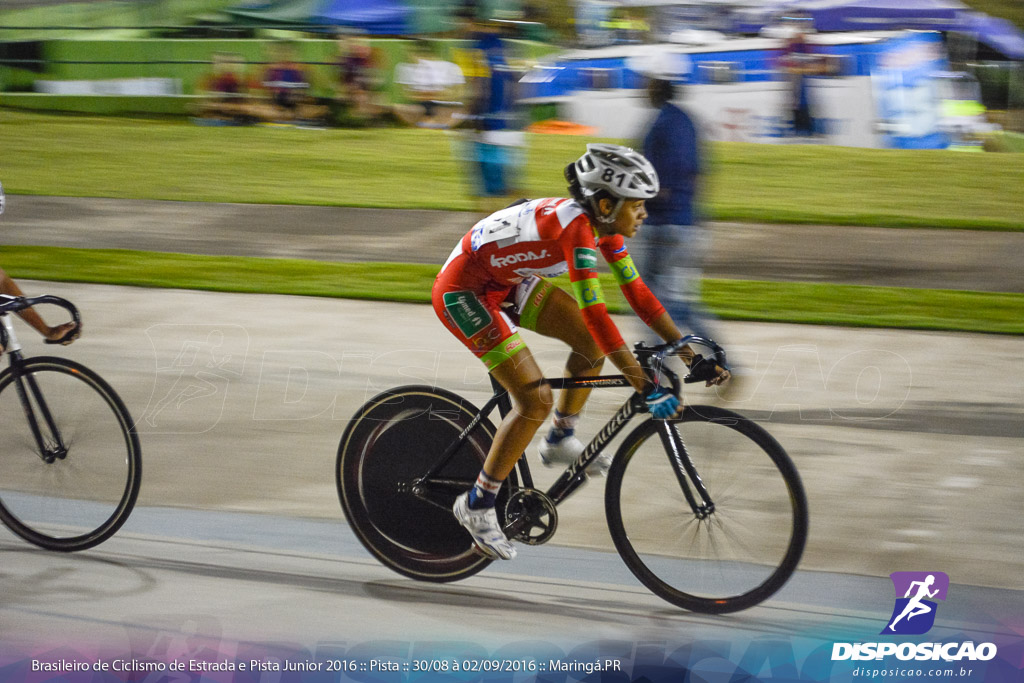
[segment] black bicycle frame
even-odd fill
[[[546,495],[557,504],[563,501],[586,480],[586,469],[603,450],[625,427],[641,409],[635,396],[626,401],[604,427],[584,449],[581,454],[549,488]],[[609,388],[632,387],[623,376],[601,376],[593,378],[561,378],[546,380],[553,389],[567,389],[605,387]]]
[[[586,469],[593,461],[622,431],[634,416],[642,411],[638,396],[634,395],[625,402],[579,456],[548,489],[545,493],[555,504],[559,504],[575,491],[586,479]],[[686,499],[694,513],[700,519],[705,518],[714,511],[714,505],[700,477],[686,452],[685,447],[672,420],[659,421],[659,434],[671,459],[673,469]],[[433,466],[413,483],[413,488],[420,487],[433,478],[449,461],[461,445],[496,407],[503,419],[513,408],[507,391],[491,376],[494,393]],[[552,378],[544,381],[553,389],[604,388],[624,388],[632,386],[622,375],[587,378]],[[523,488],[535,488],[526,458],[521,457],[517,464]],[[700,499],[694,496],[694,487]]]
[[[629,399],[608,424],[587,447],[581,455],[552,486],[547,493],[557,503],[563,500],[585,480],[585,469],[601,451],[622,429],[639,410],[634,399]],[[413,487],[422,485],[443,469],[461,445],[493,410],[497,407],[502,418],[512,411],[512,404],[507,392],[492,375],[490,378],[494,393],[432,467],[414,482]],[[590,378],[556,378],[543,380],[553,389],[562,389],[606,387],[613,388],[631,386],[623,376],[601,376]],[[533,488],[533,481],[525,458],[520,458],[518,465],[524,488]]]
[[[640,397],[634,393],[619,409],[604,427],[584,449],[581,454],[549,488],[545,495],[557,504],[564,500],[585,481],[587,468],[609,443],[613,441],[635,415],[643,410]],[[695,516],[699,519],[705,519],[714,512],[715,507],[709,493],[686,450],[683,440],[675,426],[679,420],[658,420],[658,433],[667,454],[680,487]],[[725,351],[712,340],[692,335],[660,347],[648,347],[638,343],[636,350],[641,363],[655,381],[663,374],[671,384],[673,392],[678,396],[681,385],[678,375],[663,366],[664,359],[692,341],[711,349],[717,364],[726,367]],[[494,394],[464,429],[430,470],[413,483],[413,491],[420,489],[444,467],[469,436],[497,406],[502,419],[513,409],[508,393],[494,377],[490,376]],[[632,387],[624,376],[617,375],[582,378],[555,378],[543,380],[553,389],[612,388]],[[517,462],[522,488],[534,488],[532,476],[524,453]],[[683,381],[690,382],[698,380],[689,376]]]

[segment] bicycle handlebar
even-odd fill
[[[68,332],[64,339],[52,340],[45,340],[49,344],[57,344],[64,343],[67,338],[77,333],[81,326],[81,316],[76,306],[69,301],[60,297],[52,295],[43,295],[35,297],[18,297],[7,295],[0,295],[0,316],[21,311],[42,304],[55,305],[67,311],[71,317],[71,322],[75,322],[75,328]],[[3,346],[6,346],[6,338],[4,341]]]
[[[665,360],[689,344],[697,344],[709,349],[716,365],[728,369],[725,350],[711,339],[692,335],[687,335],[678,340],[651,347],[642,342],[637,343],[634,348],[638,360],[643,368],[648,371],[657,386],[659,374],[665,374],[672,384],[673,391],[677,396],[680,392],[681,386],[679,375],[665,367]],[[681,382],[689,383],[701,381],[688,374]]]
[[[44,304],[55,305],[66,310],[72,318],[72,322],[79,323],[81,322],[80,314],[76,306],[69,301],[60,297],[52,295],[43,295],[35,297],[17,297],[5,295],[0,295],[0,315],[8,313],[15,313],[20,311],[37,305]]]

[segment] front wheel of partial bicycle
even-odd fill
[[[745,609],[762,602],[778,591],[794,572],[807,540],[808,516],[806,496],[796,468],[780,444],[759,425],[731,411],[711,406],[688,406],[679,421],[667,424],[681,435],[686,453],[714,505],[712,513],[696,513],[688,501],[661,433],[666,424],[652,419],[634,430],[622,444],[609,471],[606,489],[606,513],[611,535],[618,552],[635,576],[656,595],[681,608],[702,613],[727,613]],[[695,492],[692,480],[687,485]]]
[[[45,549],[66,552],[88,549],[110,538],[126,521],[137,499],[141,480],[141,450],[132,418],[116,392],[98,374],[75,362],[57,357],[34,357],[0,374],[0,520],[18,536]],[[38,437],[33,431],[33,424],[39,429]]]

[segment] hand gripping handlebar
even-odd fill
[[[52,340],[45,340],[46,344],[61,344],[78,332],[81,324],[81,316],[76,306],[66,299],[52,295],[45,295],[34,297],[18,297],[6,295],[0,295],[0,316],[10,313],[15,313],[34,306],[42,304],[54,305],[64,309],[68,312],[75,325],[62,339]],[[6,330],[0,326],[0,334],[4,337],[0,342],[0,346],[7,346]]]
[[[665,362],[667,358],[676,354],[685,346],[689,344],[696,344],[707,348],[710,352],[710,357],[703,357],[708,360],[713,359],[715,365],[728,369],[725,352],[723,348],[710,339],[692,335],[687,335],[676,341],[651,347],[642,342],[635,345],[635,351],[638,361],[648,374],[656,386],[660,386],[660,378],[662,374],[670,381],[674,394],[679,395],[681,388],[681,383],[678,375],[666,367]],[[704,381],[704,378],[695,376],[691,373],[684,377],[682,382],[689,383]]]

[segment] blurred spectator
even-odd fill
[[[575,11],[571,22],[576,31],[576,35],[579,45],[583,47],[593,47],[610,44],[615,41],[609,25],[612,6],[596,0],[578,0],[575,4]]]
[[[406,62],[396,65],[395,82],[403,86],[407,97],[411,102],[394,106],[394,112],[399,119],[410,125],[429,128],[448,128],[452,126],[456,115],[463,109],[462,94],[465,78],[460,68],[452,62],[438,59],[431,52],[425,41],[415,41]]]
[[[520,193],[520,175],[525,137],[522,131],[522,115],[517,106],[516,89],[520,74],[508,62],[507,45],[498,26],[471,21],[466,24],[471,49],[468,53],[469,65],[462,68],[469,76],[469,117],[472,133],[468,145],[468,160],[474,180],[474,191],[479,200],[479,211],[493,211],[505,205]]]
[[[316,102],[310,93],[310,83],[301,65],[294,61],[290,46],[281,44],[275,47],[275,61],[269,65],[264,73],[262,84],[269,97],[269,115],[274,120],[280,122],[314,123],[323,122],[327,112],[327,107]]]
[[[790,34],[783,49],[779,64],[789,84],[788,113],[792,118],[792,131],[795,136],[810,137],[817,133],[808,79],[812,76],[824,73],[823,61],[820,55],[816,54],[807,39],[808,35],[813,32],[813,25],[809,17],[798,16],[790,19]]]
[[[372,46],[368,38],[361,36],[347,36],[340,33],[337,39],[338,49],[338,78],[336,92],[336,101],[342,108],[341,117],[348,123],[363,123],[380,115],[384,110],[379,99],[380,80]]]
[[[643,18],[627,8],[618,8],[612,12],[611,16],[602,23],[602,27],[609,31],[614,37],[614,42],[620,44],[632,44],[646,42],[650,29],[649,25]]]
[[[204,119],[239,124],[250,123],[256,118],[258,113],[250,93],[252,84],[247,80],[244,69],[244,60],[239,54],[217,53],[211,57],[211,72],[200,82],[199,90],[205,96],[196,109],[197,115]]]
[[[636,248],[637,266],[651,290],[662,303],[676,324],[698,336],[714,338],[708,323],[710,319],[702,307],[700,294],[702,263],[709,241],[706,229],[701,223],[696,203],[703,163],[698,131],[690,116],[672,102],[677,94],[676,80],[681,76],[681,64],[671,55],[651,56],[647,63],[630,67],[648,76],[648,99],[658,113],[643,137],[642,151],[657,171],[661,188],[658,195],[646,203],[648,217],[638,233],[639,243]]]
[[[541,0],[527,1],[523,6],[521,26],[521,35],[523,39],[546,43],[553,43],[557,40],[555,31],[552,27],[551,10],[550,6]]]

